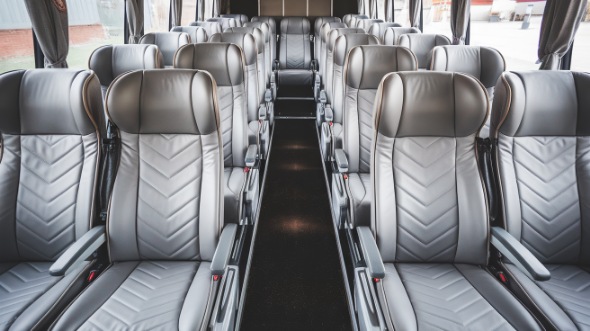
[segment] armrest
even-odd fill
[[[337,149],[336,148],[334,157],[339,173],[344,173],[348,172],[349,165],[348,162],[346,155],[343,149]]]
[[[321,90],[320,93],[319,97],[319,101],[323,104],[327,103],[327,95],[325,91],[326,90]]]
[[[379,251],[375,240],[371,231],[368,227],[364,226],[357,227],[357,231],[360,243],[362,253],[364,257],[369,273],[372,278],[376,278],[380,279],[384,278],[385,274],[384,265]]]
[[[91,229],[67,249],[52,265],[49,271],[52,276],[63,276],[67,271],[67,270],[85,260],[101,246],[106,241],[105,226],[101,225]]]
[[[529,278],[540,281],[549,280],[551,276],[550,273],[544,265],[526,248],[510,234],[504,229],[497,227],[491,227],[491,244],[495,247],[519,269],[525,273]]]
[[[265,121],[267,117],[267,109],[266,105],[263,104],[259,106],[258,115],[259,120]]]
[[[272,95],[272,90],[270,89],[266,89],[264,96],[265,103],[266,102],[271,102],[273,98]]]
[[[245,164],[246,166],[251,168],[255,166],[258,152],[258,149],[256,145],[249,145],[245,156]]]
[[[333,120],[334,114],[333,116],[333,111],[330,105],[326,105],[324,109],[324,116],[326,121],[328,122],[332,122]]]
[[[229,224],[224,227],[221,235],[212,260],[210,268],[214,275],[219,275],[223,274],[225,269],[228,265],[235,239],[238,227],[236,224]]]

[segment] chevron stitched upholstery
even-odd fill
[[[310,69],[311,58],[310,41],[310,23],[306,18],[300,17],[288,17],[281,20],[280,31],[280,44],[279,61],[281,69],[301,69],[306,70]]]

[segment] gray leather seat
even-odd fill
[[[412,27],[409,28],[405,27],[390,27],[385,29],[383,36],[383,45],[399,45],[399,37],[404,34],[421,34],[421,31],[419,29]]]
[[[411,34],[404,34],[399,37],[398,42],[399,45],[409,48],[416,56],[419,65],[419,69],[424,69],[426,70],[430,68],[432,57],[432,50],[437,46],[450,45],[451,43],[450,39],[444,35],[436,34],[423,34],[413,33]]]
[[[244,216],[244,205],[251,204],[255,212],[258,199],[258,172],[253,169],[254,174],[250,176],[245,170],[246,166],[245,159],[247,149],[254,147],[257,152],[259,147],[254,145],[249,146],[248,130],[248,114],[246,84],[244,56],[241,48],[235,44],[223,43],[203,43],[183,46],[177,53],[175,60],[175,68],[184,68],[206,70],[212,75],[216,82],[217,87],[216,91],[219,108],[224,150],[224,213],[226,222],[239,223]],[[247,191],[247,202],[242,198]],[[248,182],[248,176],[255,178]]]
[[[234,27],[238,27],[238,24],[236,20],[237,19],[225,17],[213,17],[215,18],[210,18],[205,21],[210,22],[216,22],[220,24],[222,31],[226,29]]]
[[[100,154],[101,125],[104,125],[101,89],[97,76],[90,71],[59,69],[24,70],[12,71],[0,75],[0,303],[0,330],[45,330],[55,317],[82,289],[90,269],[94,267],[94,260],[70,269],[64,276],[51,276],[50,268],[66,249],[89,230],[97,215],[96,192]]]
[[[477,162],[475,143],[477,132],[484,123],[488,107],[485,91],[479,82],[467,75],[441,72],[405,72],[386,75],[377,93],[376,111],[370,135],[374,140],[367,153],[374,155],[370,165],[371,177],[370,184],[374,189],[374,202],[371,206],[372,220],[370,227],[356,229],[365,245],[376,240],[376,255],[364,255],[372,258],[368,270],[377,280],[374,284],[388,325],[398,330],[541,330],[535,319],[521,303],[486,269],[490,234],[485,193]],[[364,289],[357,286],[355,290],[357,300]]]
[[[274,64],[274,62],[277,58],[277,45],[276,47],[277,39],[277,34],[276,21],[271,17],[256,16],[251,19],[252,22],[260,22],[267,23],[269,26],[271,33],[271,55],[272,61]]]
[[[507,231],[527,248],[551,271],[551,279],[544,281],[533,281],[511,263],[506,263],[508,284],[526,304],[533,308],[548,329],[565,330],[587,330],[590,326],[590,252],[590,221],[588,217],[589,185],[590,172],[589,143],[590,123],[589,119],[590,101],[586,92],[590,90],[590,74],[563,71],[504,72],[496,87],[490,134],[495,141],[493,154],[500,187],[498,194],[502,207],[502,217]]]
[[[338,180],[334,178],[332,188],[334,208],[336,220],[342,220],[343,215],[350,214],[349,223],[356,225],[368,225],[370,221],[370,207],[371,199],[369,167],[371,162],[370,157],[374,103],[378,87],[383,77],[392,72],[417,70],[417,64],[415,56],[406,48],[398,46],[358,46],[351,49],[343,69],[344,93],[345,98],[342,110],[342,148],[348,159],[348,179],[347,184],[350,198],[343,198],[345,194],[344,189],[338,185]]]
[[[464,46],[454,45],[452,46],[438,46],[433,49],[431,68],[430,69],[434,71],[444,71],[459,72],[469,74],[476,78],[483,84],[487,91],[490,102],[493,100],[494,88],[499,77],[504,71],[506,66],[505,61],[501,53],[494,48],[477,46]],[[489,116],[484,126],[480,131],[479,136],[486,139],[489,135]]]
[[[377,37],[381,44],[384,42],[384,37],[386,29],[392,27],[400,27],[402,26],[398,23],[392,22],[382,22],[378,23],[373,23],[368,30],[368,33]]]
[[[320,57],[319,64],[320,86],[317,88],[323,88],[326,82],[327,72],[328,46],[329,34],[333,29],[347,28],[346,24],[339,22],[327,22],[322,25],[320,33],[321,45]],[[317,85],[317,76],[316,78],[316,87]]]
[[[237,26],[240,27],[244,25],[245,23],[249,22],[248,16],[247,16],[243,14],[223,14],[219,16],[222,18],[233,18],[236,22]]]
[[[214,295],[213,261],[223,224],[222,182],[223,178],[222,146],[218,107],[214,99],[214,82],[209,74],[190,70],[154,70],[126,73],[115,80],[107,96],[107,112],[110,120],[118,129],[121,142],[121,155],[107,218],[110,266],[78,296],[53,325],[53,330],[144,330],[156,328],[170,330],[199,329]]]
[[[162,55],[156,45],[147,45],[130,44],[126,45],[106,45],[98,48],[90,55],[89,64],[89,68],[95,72],[99,79],[104,97],[109,86],[116,77],[128,71],[144,69],[156,69],[164,67]]]
[[[373,24],[380,23],[384,23],[384,21],[380,19],[358,19],[355,27],[363,29],[364,31],[368,33],[369,30]]]
[[[300,17],[286,17],[281,20],[280,30],[279,57],[279,83],[287,85],[311,85],[312,80],[311,61],[310,26],[310,22],[306,18]]]
[[[351,28],[356,28],[357,26],[357,21],[363,19],[368,19],[370,18],[366,15],[361,15],[357,14],[351,16],[348,22],[345,21],[344,23],[345,23]]]
[[[175,26],[169,31],[174,32],[180,32],[187,33],[190,37],[191,43],[198,43],[207,42],[208,38],[207,32],[206,32],[205,28],[197,26]]]
[[[207,34],[208,38],[213,35],[217,33],[222,33],[222,29],[221,25],[217,22],[209,22],[195,21],[188,24],[191,26],[196,26],[204,28]]]
[[[268,23],[262,22],[247,22],[242,26],[249,28],[257,28],[261,30],[264,36],[264,48],[265,70],[267,77],[266,79],[267,87],[271,89],[273,92],[272,98],[276,97],[276,86],[275,73],[273,69],[274,60],[273,55],[273,43],[276,48],[276,35],[273,34]]]
[[[139,39],[139,44],[146,44],[155,45],[159,48],[163,58],[165,67],[172,67],[175,53],[181,46],[191,43],[190,37],[187,33],[179,32],[155,32],[146,34]]]
[[[321,58],[322,44],[322,40],[321,31],[322,27],[325,23],[334,22],[341,22],[341,19],[337,17],[325,16],[327,17],[319,17],[315,18],[314,25],[314,58],[318,63]]]

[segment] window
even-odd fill
[[[197,0],[183,0],[182,8],[181,25],[184,26],[188,26],[191,22],[196,21],[196,10]]]
[[[17,69],[28,69],[36,67],[35,66],[32,31],[31,23],[23,0],[0,0],[0,30],[0,73]]]
[[[393,0],[394,4],[394,22],[398,23],[405,27],[409,27],[411,24],[410,25],[409,14],[409,0]]]
[[[542,17],[546,1],[529,1],[519,0],[515,1],[497,0],[473,0],[471,10],[471,45],[477,45],[494,47],[502,53],[506,61],[507,70],[534,70],[539,68],[537,53]]]
[[[67,0],[68,10],[70,47],[67,60],[69,68],[88,69],[88,61],[91,54],[95,49],[103,45],[124,43],[124,32],[123,28],[124,20],[124,0]]]
[[[571,70],[590,72],[590,2],[585,17],[580,25],[575,38],[572,55]]]
[[[423,32],[431,34],[441,34],[446,36],[452,40],[452,33],[450,25],[451,7],[451,0],[423,0]]]
[[[169,30],[169,22],[170,0],[144,0],[144,34],[151,32],[165,32]]]

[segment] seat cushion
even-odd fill
[[[547,269],[551,272],[551,279],[547,281],[537,282],[532,280],[519,270],[513,264],[506,264],[506,268],[514,285],[518,287],[516,291],[521,293],[529,300],[531,300],[530,304],[538,309],[554,327],[559,330],[590,330],[590,272],[580,267],[572,265],[546,265]]]
[[[226,167],[224,170],[224,181],[225,185],[224,194],[224,219],[226,223],[239,223],[240,217],[240,208],[242,200],[241,193],[245,183],[246,175],[243,168],[239,167]]]
[[[354,224],[361,226],[370,226],[370,209],[371,205],[370,188],[370,173],[349,173],[349,185],[353,206]]]
[[[394,264],[390,263],[385,265],[386,274],[383,280],[383,286],[387,307],[383,309],[389,312],[395,330],[541,330],[536,321],[532,316],[508,290],[501,285],[489,272],[477,266],[458,264]]]
[[[65,277],[54,277],[49,274],[49,269],[53,262],[22,262],[24,263],[10,264],[6,263],[0,264],[0,330],[29,330],[40,325],[46,325],[82,288],[83,282],[81,281],[86,273],[86,267],[90,264],[86,264],[71,270]]]
[[[163,261],[135,262],[119,262],[112,265],[95,280],[68,308],[53,326],[53,330],[146,330],[150,329],[171,330],[196,330],[200,329],[208,302],[211,282],[210,263],[193,261]]]

